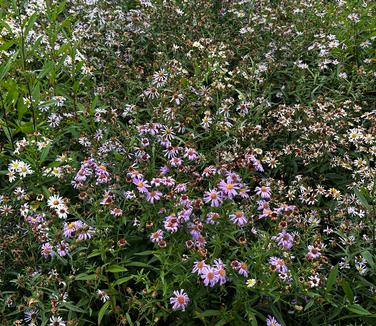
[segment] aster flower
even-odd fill
[[[275,318],[275,317],[269,315],[266,321],[266,325],[269,326],[281,326],[280,322],[279,324],[278,322]]]
[[[51,316],[49,320],[50,322],[49,326],[66,326],[66,322],[61,318],[63,317],[57,316]]]
[[[239,267],[238,272],[239,274],[244,276],[247,277],[248,277],[248,266],[245,262],[241,262]]]
[[[321,255],[320,249],[314,246],[310,245],[308,247],[308,252],[307,256],[306,256],[308,260],[311,260],[319,258]]]
[[[160,230],[158,230],[150,235],[150,240],[155,243],[157,243],[162,240],[163,240],[163,231],[159,229]]]
[[[137,178],[133,178],[133,182],[137,187],[138,191],[142,193],[147,193],[148,191],[147,187],[148,188],[151,186],[147,184],[149,183],[148,182],[142,179],[140,179],[136,177]]]
[[[198,273],[196,274],[200,275],[202,274],[204,269],[208,267],[208,266],[205,262],[205,260],[200,260],[202,261],[195,261],[193,266],[192,273]]]
[[[153,201],[159,200],[160,200],[160,199],[162,195],[163,194],[159,191],[151,191],[146,193],[146,197],[147,201],[151,203],[152,204],[155,202]]]
[[[98,288],[97,293],[97,294],[100,300],[104,303],[110,299],[109,295],[103,290],[99,290]]]
[[[279,273],[287,273],[288,271],[288,269],[284,260],[280,258],[274,256],[269,258],[269,263],[273,270],[275,270]]]
[[[271,239],[275,241],[281,246],[285,249],[289,250],[293,246],[294,236],[284,230],[281,232],[276,236],[273,236]]]
[[[221,259],[216,259],[214,262],[214,266],[217,271],[218,279],[220,285],[222,285],[227,282],[227,280],[225,266]]]
[[[62,197],[58,195],[53,195],[49,197],[47,204],[50,208],[56,209],[60,208],[60,207],[65,205]]]
[[[69,246],[67,242],[63,241],[61,241],[60,244],[59,243],[56,247],[56,250],[59,255],[63,257],[64,256],[66,256],[69,250]]]
[[[198,156],[198,154],[196,150],[192,148],[185,148],[185,150],[184,157],[191,161],[195,160]]]
[[[208,286],[213,287],[219,280],[218,273],[217,269],[214,268],[210,266],[207,266],[207,267],[203,269],[201,275],[200,275],[203,281],[205,286]]]
[[[183,311],[185,311],[185,309],[189,302],[189,298],[187,294],[185,293],[184,289],[179,290],[181,291],[177,291],[177,290],[173,292],[174,296],[170,298],[170,302],[173,306],[172,307],[173,310],[177,310],[180,309]]]
[[[229,215],[229,218],[231,222],[240,226],[243,226],[247,224],[248,222],[248,220],[245,215],[244,212],[240,211],[238,211],[234,213]]]
[[[257,282],[256,279],[248,279],[246,282],[247,288],[251,288],[255,286]]]
[[[52,245],[48,242],[47,242],[42,245],[41,253],[45,258],[52,257],[55,255],[53,251],[53,249]]]
[[[229,181],[221,180],[218,186],[222,193],[224,195],[230,199],[237,195],[237,189],[239,189],[238,185],[235,183],[231,181]]]
[[[271,196],[271,191],[270,187],[264,186],[260,187],[256,187],[255,190],[257,195],[264,199],[269,199]]]
[[[214,189],[209,189],[209,191],[206,191],[203,198],[205,203],[210,203],[212,207],[219,207],[222,203],[221,193]]]
[[[63,231],[64,237],[69,238],[71,237],[75,230],[76,230],[75,225],[74,223],[64,223],[64,226]]]

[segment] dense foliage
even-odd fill
[[[376,101],[375,84],[376,6],[373,1],[263,0],[0,0],[0,325],[283,325],[376,325]]]

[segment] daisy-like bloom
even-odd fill
[[[269,263],[271,267],[271,269],[278,272],[279,273],[287,273],[288,271],[288,269],[284,260],[274,256],[269,258]]]
[[[22,165],[22,162],[19,160],[12,160],[14,161],[10,161],[12,162],[8,164],[8,170],[14,172],[19,172]]]
[[[257,282],[256,279],[248,279],[246,282],[247,288],[251,288],[255,286]]]
[[[177,290],[173,292],[174,296],[170,298],[170,304],[173,304],[172,309],[175,310],[182,309],[180,310],[185,311],[185,309],[189,302],[189,298],[184,289],[182,289],[179,291]]]
[[[231,222],[240,226],[243,226],[247,224],[248,222],[248,220],[245,215],[244,212],[240,211],[236,211],[236,212],[230,215],[229,214],[229,218]]]
[[[208,286],[213,287],[219,280],[218,273],[217,269],[214,268],[210,266],[206,266],[208,267],[204,268],[200,276],[201,276],[205,286]]]
[[[245,262],[241,262],[239,267],[238,272],[239,274],[244,276],[247,277],[248,277],[248,266]]]
[[[26,175],[34,173],[33,172],[33,171],[28,163],[22,162],[21,160],[20,164],[20,168],[19,166],[18,172],[21,177],[26,177]]]
[[[175,215],[171,215],[166,217],[165,216],[164,226],[167,231],[172,232],[172,233],[177,232],[178,228],[180,224],[179,221]]]
[[[262,199],[270,199],[271,195],[271,191],[270,187],[264,186],[260,187],[256,187],[255,190],[257,195],[260,196],[261,196]]]
[[[112,208],[110,212],[111,214],[112,215],[118,217],[122,216],[123,212],[122,209],[118,208],[113,208],[113,210]]]
[[[281,232],[276,236],[273,236],[271,239],[275,241],[281,246],[285,249],[289,250],[293,246],[294,236],[284,230]]]
[[[76,228],[74,223],[64,223],[64,226],[63,231],[64,237],[69,238],[71,237],[74,232],[75,232]]]
[[[149,183],[148,182],[142,179],[137,178],[133,178],[133,182],[137,187],[138,191],[142,193],[147,193],[148,191],[147,187],[148,188],[151,186],[147,184]]]
[[[50,323],[49,326],[66,326],[66,322],[61,318],[63,317],[57,316],[53,316],[49,318]]]
[[[217,191],[214,189],[209,189],[209,191],[206,191],[203,198],[205,203],[210,203],[212,207],[219,207],[222,203],[223,201],[221,197],[221,193]]]
[[[235,183],[231,181],[227,180],[221,180],[218,186],[222,193],[224,195],[230,199],[237,195],[237,189],[239,189],[238,185]]]
[[[157,243],[161,241],[162,239],[163,241],[163,231],[159,229],[160,230],[158,230],[150,235],[150,240],[155,243]]]
[[[82,241],[83,240],[87,240],[92,238],[95,233],[95,229],[92,227],[90,227],[85,224],[82,224],[84,225],[80,228],[77,228],[77,238]]]
[[[57,209],[63,206],[65,206],[64,202],[62,197],[58,195],[53,195],[49,197],[47,204],[50,208]]]
[[[38,313],[39,313],[39,311],[35,309],[28,309],[25,311],[24,320],[26,322],[30,322],[28,323],[36,325],[37,319],[41,318],[40,317]]]
[[[206,223],[207,222],[209,224],[216,225],[214,224],[219,224],[220,215],[218,213],[214,212],[209,212],[207,215]]]
[[[197,273],[199,275],[203,274],[204,269],[208,267],[208,266],[205,262],[205,260],[200,260],[202,261],[195,261],[193,266],[192,273]]]
[[[242,198],[249,198],[249,196],[248,192],[250,191],[249,188],[248,188],[243,184],[239,184],[239,188],[238,193],[239,191],[239,196]]]
[[[66,219],[68,215],[68,209],[65,205],[63,206],[62,204],[62,206],[55,209],[56,212],[59,218],[64,219]]]
[[[153,78],[152,83],[158,87],[159,87],[163,86],[166,82],[168,77],[168,73],[163,68],[153,74]]]
[[[202,175],[204,177],[208,177],[213,175],[216,174],[217,171],[215,167],[213,166],[207,166],[209,167],[205,167],[203,172]]]
[[[97,293],[97,294],[101,301],[104,303],[110,299],[109,295],[105,292],[106,291],[100,290],[98,288]]]
[[[192,148],[185,148],[185,150],[184,157],[191,161],[195,160],[198,156],[198,154],[196,150]]]
[[[214,265],[217,271],[218,279],[220,285],[222,285],[227,282],[227,280],[225,266],[221,259],[217,259],[214,261]]]
[[[311,288],[318,287],[320,283],[320,278],[316,275],[312,275],[314,276],[310,276],[309,279],[308,283]]]
[[[147,201],[151,203],[152,204],[155,202],[153,201],[159,200],[160,200],[160,199],[162,195],[163,194],[159,191],[151,191],[146,193],[146,197]]]
[[[52,257],[55,255],[53,251],[53,248],[49,242],[47,242],[42,245],[41,253],[45,258]]]
[[[306,256],[307,259],[310,260],[316,259],[320,257],[321,255],[320,249],[314,246],[310,245],[308,247],[308,252]]]
[[[66,256],[69,250],[69,246],[67,242],[63,241],[61,241],[59,245],[56,246],[56,249],[59,255],[63,257],[64,256]]]
[[[269,315],[266,321],[266,325],[269,326],[281,326],[280,322],[279,324],[278,322],[275,318],[275,317]]]

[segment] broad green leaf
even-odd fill
[[[335,284],[338,273],[339,268],[338,264],[330,271],[326,284],[326,292],[329,293],[332,289],[333,285]]]
[[[100,325],[102,320],[104,316],[104,315],[109,307],[110,303],[110,301],[105,302],[104,304],[99,311],[98,316],[98,325]]]
[[[354,304],[350,305],[346,308],[351,312],[352,312],[356,314],[365,316],[367,315],[371,315],[371,313],[360,305],[358,304]]]
[[[111,265],[106,268],[107,273],[108,272],[113,273],[123,272],[127,271],[127,269],[119,265]]]

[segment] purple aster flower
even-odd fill
[[[257,195],[264,199],[269,199],[271,196],[271,191],[270,187],[264,186],[260,186],[262,187],[256,187],[255,190]]]
[[[247,224],[248,222],[248,220],[242,211],[238,211],[234,213],[230,215],[229,214],[229,218],[231,222],[240,226],[243,226]]]
[[[191,161],[195,160],[198,156],[198,154],[196,150],[192,148],[185,148],[185,150],[184,157]]]
[[[76,230],[75,223],[64,223],[64,226],[63,231],[64,237],[69,238],[71,237],[75,230]]]
[[[205,192],[203,198],[205,203],[210,203],[212,207],[219,207],[222,203],[221,193],[217,191],[214,189],[210,189],[210,190]]]
[[[225,266],[221,259],[217,259],[214,261],[214,265],[217,272],[219,284],[222,285],[227,282],[227,280]]]
[[[49,256],[53,257],[55,255],[52,249],[53,249],[53,248],[49,242],[47,242],[42,245],[42,247],[41,254],[46,258],[50,257]]]
[[[281,326],[280,322],[279,324],[278,322],[275,318],[275,317],[268,315],[268,317],[266,321],[266,325],[269,326]]]
[[[202,274],[204,269],[208,267],[208,266],[205,262],[205,260],[200,260],[202,261],[195,261],[193,266],[192,273],[198,273],[196,274],[200,275]]]
[[[160,200],[160,199],[162,195],[162,193],[158,191],[151,191],[146,193],[146,197],[147,201],[153,204],[155,200]]]
[[[173,306],[172,307],[173,310],[176,310],[180,309],[183,311],[185,311],[185,309],[189,302],[189,298],[188,296],[182,288],[180,291],[177,291],[177,290],[173,292],[174,295],[175,296],[170,298],[170,302]]]
[[[147,184],[149,183],[148,182],[142,179],[137,178],[133,178],[132,182],[136,185],[138,190],[142,193],[147,193],[148,191],[147,187],[148,188],[151,186]]]
[[[278,236],[273,236],[271,239],[277,242],[278,244],[279,245],[288,250],[292,248],[294,239],[294,236],[284,230],[277,235]]]
[[[239,266],[238,272],[239,274],[244,276],[247,277],[248,277],[248,266],[245,262],[241,262]]]
[[[57,252],[60,256],[66,256],[69,250],[69,246],[67,242],[63,241],[61,241],[59,245],[56,246]]]
[[[239,188],[237,184],[231,181],[227,180],[228,181],[222,180],[221,180],[218,186],[219,188],[222,192],[222,194],[226,196],[230,199],[231,199],[238,194],[237,191]]]
[[[277,271],[279,273],[287,273],[288,271],[288,269],[284,260],[280,258],[273,256],[269,258],[269,263],[273,270]]]
[[[160,230],[158,230],[150,235],[150,240],[155,243],[157,243],[162,240],[163,240],[163,231],[159,229]]]
[[[165,216],[164,226],[167,231],[172,232],[172,233],[177,232],[178,228],[180,224],[176,216],[175,215],[171,215],[166,217]]]
[[[210,287],[213,287],[219,281],[217,268],[216,269],[210,266],[206,266],[208,267],[204,268],[201,274],[201,277],[205,285],[205,286],[209,286],[210,283]]]

